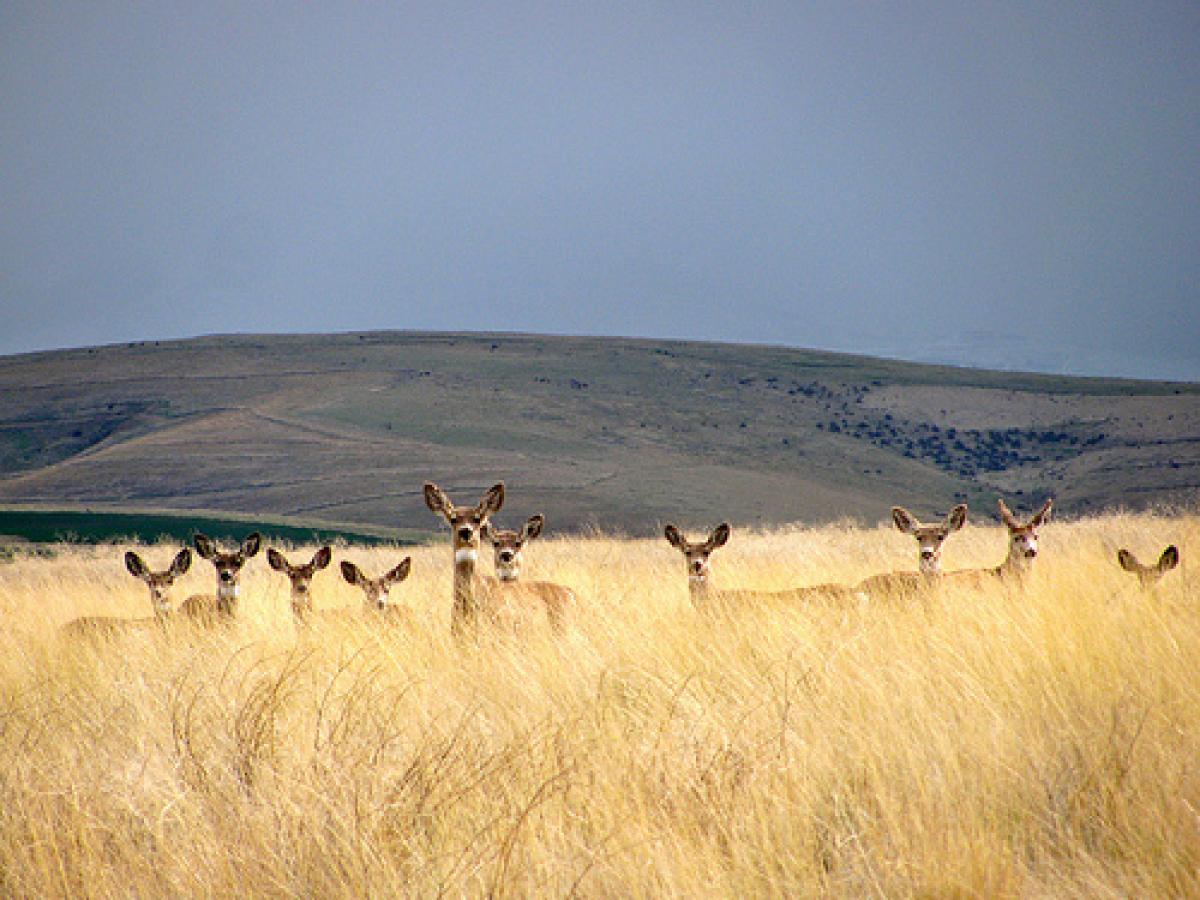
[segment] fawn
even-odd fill
[[[950,534],[961,529],[966,521],[968,509],[966,504],[960,504],[952,508],[941,523],[922,523],[903,507],[895,506],[891,511],[894,524],[900,532],[914,536],[918,544],[918,571],[882,573],[868,577],[857,585],[856,590],[862,594],[899,592],[911,593],[934,586],[941,573],[941,554],[943,545]]]
[[[185,600],[180,609],[189,617],[201,621],[230,620],[235,616],[240,590],[239,582],[242,568],[247,560],[257,554],[261,545],[261,535],[255,532],[245,538],[237,550],[223,553],[212,538],[200,533],[194,534],[193,543],[200,556],[213,564],[216,575],[216,593],[191,595]]]
[[[1009,534],[1008,556],[999,566],[979,569],[958,570],[946,573],[946,577],[979,581],[987,578],[1018,579],[1029,573],[1038,554],[1038,530],[1048,520],[1053,504],[1053,498],[1046,500],[1035,514],[1023,524],[1014,516],[1001,498],[997,500],[999,515]]]
[[[1174,545],[1169,545],[1163,550],[1156,564],[1148,565],[1140,563],[1130,550],[1121,548],[1117,554],[1118,562],[1123,569],[1136,575],[1142,587],[1152,587],[1166,574],[1178,565],[1180,557],[1178,548]]]
[[[822,584],[780,591],[739,590],[713,589],[709,582],[711,567],[710,558],[713,551],[725,545],[732,533],[729,523],[720,523],[703,542],[689,542],[674,524],[666,524],[664,534],[668,542],[685,556],[690,596],[697,609],[710,609],[715,601],[728,603],[785,601],[810,601],[848,599],[854,597],[854,591],[844,585]]]
[[[323,546],[316,552],[308,563],[300,565],[293,565],[275,548],[268,548],[267,555],[268,563],[271,568],[286,575],[291,584],[291,608],[294,618],[299,622],[305,621],[313,612],[313,606],[311,585],[316,572],[325,569],[330,564],[332,557],[331,547]]]
[[[411,570],[411,557],[405,557],[397,566],[378,578],[368,578],[357,565],[349,561],[342,561],[340,567],[343,578],[347,583],[358,587],[364,592],[364,612],[369,615],[379,617],[385,622],[394,624],[411,620],[411,611],[407,608],[394,605],[389,600],[389,592],[392,587],[407,578]],[[345,610],[332,610],[327,612],[343,613]]]
[[[168,592],[175,580],[187,572],[191,563],[191,551],[184,547],[176,555],[168,568],[161,572],[153,572],[136,552],[130,551],[125,554],[124,561],[127,569],[131,575],[143,581],[149,588],[153,617],[129,618],[94,616],[77,618],[65,624],[61,629],[67,634],[77,636],[86,635],[114,634],[121,631],[166,626],[171,619],[171,608]]]
[[[533,603],[540,603],[544,606],[550,624],[557,629],[562,627],[566,611],[576,604],[576,596],[570,589],[557,583],[544,581],[519,581],[523,550],[527,543],[540,535],[544,527],[544,516],[537,513],[528,519],[519,532],[497,529],[488,521],[482,526],[482,533],[492,544],[496,578],[492,580],[483,579],[493,593],[502,593],[514,598],[523,596]]]

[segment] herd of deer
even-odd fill
[[[1038,529],[1050,517],[1051,499],[1024,523],[999,499],[999,515],[1009,533],[1008,556],[996,567],[942,572],[941,549],[949,534],[962,528],[967,518],[967,504],[956,505],[939,524],[922,523],[903,507],[892,507],[895,528],[916,538],[919,550],[918,571],[877,574],[854,585],[821,584],[780,591],[715,589],[709,584],[711,554],[728,542],[732,530],[727,522],[717,526],[704,541],[691,542],[672,524],[665,525],[665,538],[684,555],[692,603],[702,610],[718,603],[782,601],[861,600],[883,595],[924,591],[944,583],[1015,579],[1029,571],[1038,553]],[[522,552],[526,544],[541,533],[545,520],[540,514],[529,518],[519,532],[496,529],[489,521],[505,503],[504,483],[493,485],[474,506],[458,507],[433,483],[424,484],[425,505],[449,525],[453,551],[453,599],[451,622],[455,634],[480,621],[516,626],[537,614],[559,629],[577,598],[569,588],[553,582],[520,580]],[[409,608],[388,603],[389,589],[408,577],[411,570],[410,556],[378,578],[369,578],[356,564],[344,559],[339,566],[344,580],[364,591],[364,612],[349,608],[315,610],[312,600],[312,578],[332,562],[332,548],[323,545],[306,564],[294,564],[275,548],[267,549],[268,565],[290,579],[291,609],[297,624],[307,626],[316,620],[367,614],[386,622],[407,621]],[[190,596],[178,606],[183,620],[207,626],[235,618],[242,567],[261,548],[261,536],[254,532],[233,551],[223,552],[211,538],[196,533],[193,543],[200,556],[213,564],[216,574],[216,593]],[[110,633],[132,628],[163,627],[174,617],[167,591],[191,566],[191,550],[183,548],[164,571],[154,572],[133,550],[124,554],[127,570],[148,585],[154,616],[146,618],[83,617],[62,626],[70,634]],[[1174,545],[1166,547],[1156,564],[1142,565],[1129,550],[1121,549],[1117,556],[1120,567],[1135,574],[1144,587],[1154,583],[1179,563],[1179,551]],[[475,572],[482,538],[492,543],[495,577]]]

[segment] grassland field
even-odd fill
[[[662,538],[547,537],[529,546],[526,575],[572,586],[581,601],[566,632],[488,633],[461,643],[449,635],[451,553],[446,541],[413,547],[343,545],[314,583],[317,607],[353,606],[362,596],[336,575],[336,561],[348,557],[374,575],[411,554],[414,572],[391,596],[414,612],[411,626],[384,630],[364,618],[297,630],[288,611],[288,583],[258,556],[247,564],[236,627],[145,631],[97,642],[67,640],[58,627],[78,615],[148,616],[146,588],[123,570],[120,545],[61,545],[46,557],[19,554],[0,570],[0,895],[15,897],[321,896],[842,897],[1180,897],[1200,895],[1200,581],[1194,564],[1200,516],[1111,513],[1046,525],[1035,570],[1023,584],[946,588],[916,599],[805,606],[764,603],[703,615],[691,607],[681,557]],[[913,540],[892,529],[836,525],[742,529],[712,559],[716,586],[774,589],[916,567]],[[950,537],[943,553],[946,570],[997,564],[1005,553],[1004,530],[981,519]],[[1150,560],[1169,542],[1181,547],[1182,564],[1149,591],[1115,564],[1121,545]],[[212,589],[212,567],[198,559],[173,594]],[[165,567],[176,544],[137,546],[154,568]]]

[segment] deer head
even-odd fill
[[[369,609],[382,611],[389,605],[388,596],[391,587],[408,577],[411,569],[411,557],[405,557],[397,566],[379,578],[372,579],[367,577],[358,566],[348,561],[342,561],[340,568],[345,581],[360,588],[364,592],[366,605]]]
[[[530,517],[521,528],[520,532],[497,529],[486,521],[482,527],[482,534],[492,543],[495,569],[497,577],[500,581],[518,581],[522,560],[522,550],[527,543],[540,535],[544,526],[544,516],[537,514]]]
[[[332,553],[330,546],[322,546],[314,555],[308,563],[301,565],[293,565],[276,548],[268,548],[267,559],[271,568],[286,575],[291,582],[291,600],[293,614],[301,617],[311,612],[313,607],[312,601],[311,584],[316,572],[324,569],[331,563]]]
[[[217,577],[217,608],[220,613],[232,614],[235,609],[239,593],[239,581],[242,568],[247,560],[257,554],[261,545],[261,535],[255,531],[246,537],[237,550],[230,552],[222,552],[213,539],[198,532],[194,537],[193,543],[200,556],[213,564]]]
[[[714,550],[725,545],[730,537],[731,529],[729,523],[720,523],[704,542],[689,542],[674,524],[665,525],[664,533],[668,542],[682,553],[685,558],[690,588],[705,588],[710,571],[710,556]]]
[[[167,594],[175,580],[187,572],[191,564],[191,551],[187,548],[183,548],[176,555],[168,568],[161,572],[153,572],[136,552],[130,551],[126,553],[124,559],[126,567],[130,574],[144,582],[150,591],[152,606],[156,617],[164,617],[170,614],[171,609]]]
[[[1136,575],[1144,588],[1154,585],[1168,572],[1177,566],[1180,558],[1178,548],[1172,544],[1164,549],[1156,563],[1152,565],[1141,564],[1131,552],[1125,549],[1120,549],[1117,555],[1118,561],[1122,568]]]
[[[933,575],[940,573],[941,555],[942,547],[949,534],[962,528],[967,518],[967,504],[959,504],[952,509],[941,523],[927,524],[922,523],[903,507],[896,506],[891,509],[894,524],[897,529],[916,538],[919,546],[919,569],[922,574]]]
[[[442,490],[434,484],[426,482],[424,486],[424,496],[427,506],[434,514],[442,516],[450,527],[456,563],[474,563],[477,559],[481,531],[490,516],[498,512],[503,505],[505,494],[504,484],[499,482],[486,491],[478,504],[472,507],[456,507]]]
[[[1047,499],[1039,510],[1025,523],[1019,522],[1001,498],[997,500],[999,516],[1009,531],[1009,553],[1005,564],[1011,568],[1022,570],[1028,569],[1038,554],[1038,529],[1048,520],[1052,505],[1052,499]]]

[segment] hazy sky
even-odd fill
[[[4,0],[0,23],[0,352],[233,331],[333,331],[377,328],[511,330],[753,341],[1060,370],[1200,378],[1200,3],[628,3],[82,3]]]

